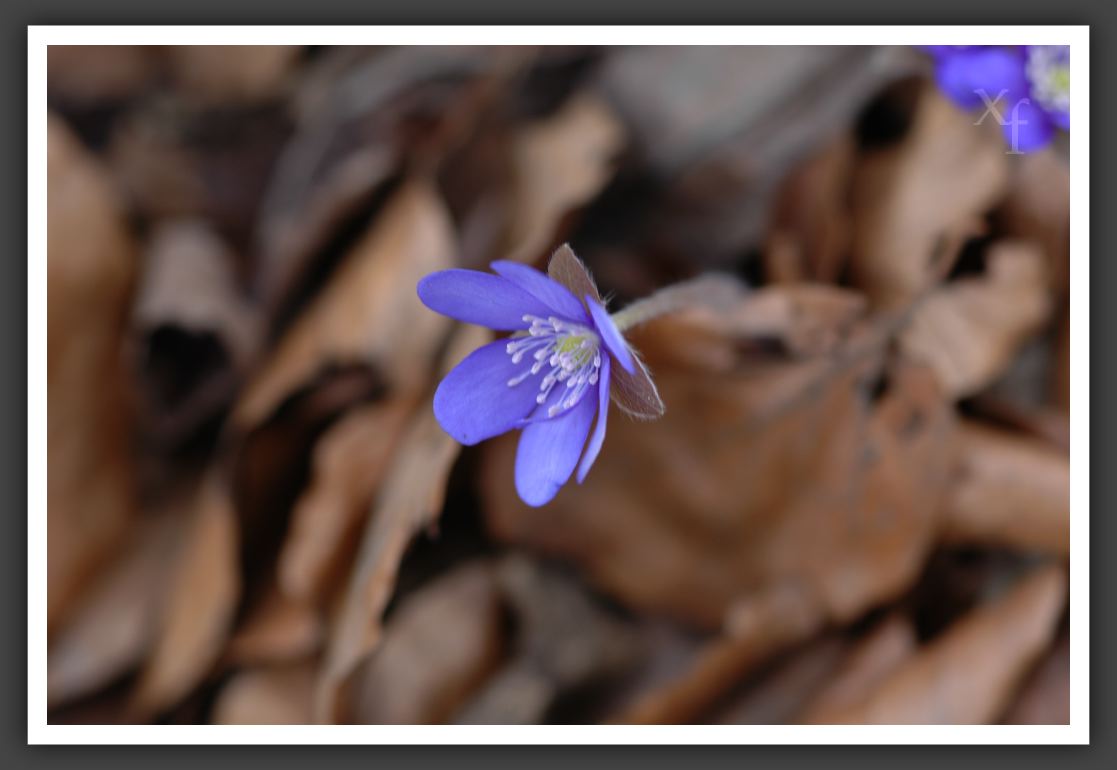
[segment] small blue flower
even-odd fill
[[[424,277],[417,286],[418,296],[428,308],[457,320],[515,333],[475,350],[443,379],[434,396],[434,414],[445,431],[464,445],[471,445],[514,429],[522,429],[515,465],[515,484],[520,497],[531,506],[547,504],[577,468],[577,481],[581,483],[596,459],[604,441],[612,378],[617,375],[614,365],[633,375],[638,366],[625,340],[594,291],[579,298],[565,286],[533,268],[513,262],[498,261],[490,265],[496,274],[461,269],[445,270]],[[591,437],[590,428],[596,414],[598,418]]]
[[[1015,151],[1028,152],[1041,148],[1050,142],[1057,128],[1069,131],[1069,46],[922,46],[936,58],[936,79],[941,89],[957,104],[965,109],[988,107],[988,102],[997,101],[999,117],[1006,140]]]

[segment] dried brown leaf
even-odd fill
[[[301,52],[302,46],[252,45],[184,45],[166,47],[166,52],[171,76],[177,88],[196,101],[212,104],[231,102],[254,102],[277,96],[289,80],[289,72]]]
[[[83,593],[77,605],[51,641],[48,654],[48,706],[53,708],[94,693],[139,665],[154,639],[160,610],[169,584],[186,521],[184,511],[168,510],[152,514],[132,529],[128,542],[113,562],[102,571]]]
[[[551,710],[563,695],[608,682],[626,673],[634,666],[641,651],[633,629],[593,601],[582,585],[568,574],[518,555],[506,558],[499,566],[500,583],[515,618],[516,637],[513,657],[457,716],[458,723],[485,724],[518,724],[543,722],[552,716]]]
[[[1070,380],[1070,315],[1068,307],[1064,307],[1060,315],[1056,348],[1052,376],[1050,399],[1052,403],[1069,413],[1071,391]]]
[[[742,254],[764,238],[772,200],[786,174],[815,149],[849,127],[864,104],[884,84],[910,72],[917,57],[903,47],[821,46],[636,46],[612,52],[601,68],[599,87],[624,118],[633,138],[633,154],[641,161],[635,171],[670,184],[652,193],[626,236],[643,264],[654,260],[688,276],[696,269],[723,269],[737,262]],[[742,73],[764,73],[762,78]]]
[[[269,592],[242,624],[225,648],[224,659],[228,665],[244,665],[253,666],[297,661],[315,653],[321,645],[324,635],[323,621],[317,608],[286,596],[277,590]]]
[[[84,149],[59,118],[48,117],[47,346],[47,462],[50,469],[47,493],[47,625],[54,627],[96,567],[118,545],[135,510],[133,469],[129,453],[131,413],[129,394],[121,364],[124,327],[135,272],[134,247],[119,199],[103,169]]]
[[[608,105],[593,96],[579,95],[570,100],[557,114],[525,128],[513,144],[514,174],[507,233],[500,251],[500,258],[531,263],[541,258],[555,238],[562,219],[572,210],[584,204],[601,190],[612,175],[613,160],[625,144],[625,130]]]
[[[950,414],[930,372],[905,366],[893,371],[883,399],[876,407],[867,400],[889,334],[887,325],[862,323],[831,353],[795,360],[769,356],[747,358],[730,372],[661,367],[656,379],[669,409],[657,423],[612,422],[598,463],[583,485],[568,485],[543,510],[525,507],[512,492],[514,437],[495,439],[486,445],[481,484],[488,527],[498,539],[572,559],[595,582],[633,608],[667,614],[701,627],[716,628],[734,600],[785,580],[800,581],[835,620],[849,620],[876,602],[896,595],[917,573],[936,529],[935,516],[946,473]],[[646,326],[649,340],[661,322]]]
[[[1061,567],[1043,567],[1019,582],[1004,596],[972,611],[887,677],[863,702],[829,716],[834,723],[888,724],[972,724],[993,722],[1002,714],[1022,676],[1050,642],[1065,602],[1066,579]]]
[[[444,153],[495,111],[489,106],[529,50],[522,47],[491,48],[462,46],[402,46],[377,49],[353,47],[323,51],[319,59],[303,72],[294,99],[296,131],[279,156],[258,215],[257,233],[260,261],[254,277],[256,291],[273,314],[286,311],[316,267],[315,260],[344,226],[376,204],[377,195],[410,163],[426,171],[437,165]]]
[[[909,328],[900,335],[899,346],[905,356],[932,366],[949,395],[957,398],[972,395],[992,382],[1007,369],[1022,344],[1047,320],[1051,306],[1045,283],[1042,254],[1030,244],[1017,241],[1000,241],[989,250],[987,272],[979,277],[962,279],[945,285],[932,293],[916,310]]]
[[[298,663],[287,666],[252,668],[237,673],[222,689],[213,710],[212,723],[228,725],[247,724],[307,724],[311,722],[310,708],[316,671],[312,663]]]
[[[145,268],[133,313],[133,366],[138,370],[140,403],[145,427],[155,439],[173,445],[189,437],[192,432],[229,405],[259,341],[258,319],[252,307],[239,291],[234,276],[235,258],[222,240],[204,221],[182,220],[160,225],[151,237],[145,257]]]
[[[1047,278],[1054,294],[1063,296],[1069,289],[1070,180],[1068,163],[1053,147],[1041,151],[1029,153],[1017,158],[1008,195],[998,213],[998,222],[1009,235],[1036,241],[1042,248],[1047,266]]]
[[[1033,670],[1016,696],[1012,706],[1001,722],[1008,724],[1070,724],[1070,648],[1069,633],[1063,633],[1050,650],[1046,652],[1037,667]]]
[[[208,221],[237,247],[237,253],[247,257],[247,250],[242,248],[252,237],[253,222],[275,158],[289,130],[285,106],[278,102],[252,106],[212,108],[183,98],[176,91],[162,91],[157,98],[137,100],[133,107],[111,123],[106,155],[118,184],[126,195],[131,209],[149,222],[165,218],[198,217]]]
[[[778,284],[808,282],[837,283],[846,265],[852,232],[848,200],[855,157],[852,138],[844,135],[830,144],[788,175],[776,197],[774,209],[765,240],[764,258],[765,274],[770,282]]]
[[[930,83],[919,83],[912,125],[899,144],[870,153],[857,164],[853,182],[852,203],[853,226],[852,265],[856,284],[864,289],[875,306],[891,307],[903,304],[943,277],[957,250],[944,244],[973,229],[972,223],[994,205],[1004,193],[1008,179],[1008,157],[999,128],[993,120],[974,127],[972,117],[955,107]]]
[[[798,650],[738,696],[734,698],[723,708],[718,709],[715,722],[722,724],[784,724],[792,722],[804,705],[828,680],[840,663],[847,650],[848,642],[836,635],[825,635]]]
[[[1065,410],[1058,407],[1033,405],[998,397],[993,394],[982,394],[971,400],[972,413],[992,424],[1006,427],[1023,433],[1047,443],[1053,448],[1069,454],[1070,446],[1070,428],[1069,415]]]
[[[331,631],[321,673],[316,688],[314,713],[317,722],[332,722],[342,718],[341,690],[360,663],[378,646],[382,635],[381,616],[394,589],[396,573],[406,548],[417,534],[435,521],[443,506],[446,482],[452,465],[462,447],[443,431],[430,410],[420,410],[411,420],[385,477],[387,481],[378,494],[360,544],[356,563],[343,598],[340,611]],[[489,331],[477,327],[459,327],[453,338],[440,368],[444,373],[491,337]]]
[[[406,422],[416,406],[410,398],[398,397],[354,409],[327,430],[315,447],[312,459],[311,480],[292,510],[290,527],[279,556],[278,579],[282,591],[294,600],[320,601],[339,575],[339,570],[349,563],[357,534],[377,489],[381,484]]]
[[[782,649],[805,640],[818,631],[824,622],[821,609],[803,590],[791,583],[781,583],[738,602],[725,633],[704,646],[680,675],[661,685],[640,694],[611,718],[611,722],[633,724],[680,724],[700,720],[719,699],[758,665]]]
[[[400,189],[325,288],[283,337],[277,348],[244,391],[234,413],[235,424],[248,429],[264,420],[285,398],[330,364],[365,363],[384,373],[391,385],[406,393],[424,387],[434,358],[451,321],[423,307],[414,288],[425,274],[454,265],[455,238],[452,224],[435,190],[423,181],[414,181]]]
[[[1003,546],[1048,552],[1064,556],[1069,553],[1070,505],[1070,471],[1068,455],[1041,442],[1016,434],[989,428],[973,422],[964,422],[958,432],[955,478],[944,501],[942,538],[950,542]]]
[[[168,600],[164,606],[156,644],[133,692],[129,711],[138,718],[151,717],[176,704],[199,684],[217,660],[227,639],[240,595],[238,539],[235,515],[228,491],[217,474],[211,473],[199,488],[190,532],[177,562]]]
[[[845,660],[832,671],[832,678],[807,704],[799,720],[806,723],[823,724],[833,721],[832,714],[838,714],[860,702],[890,674],[916,651],[917,645],[915,630],[909,621],[898,615],[883,621],[870,631],[849,653]]]
[[[405,598],[388,620],[380,646],[354,678],[352,716],[354,722],[370,724],[431,724],[445,722],[498,665],[502,650],[502,605],[494,571],[487,562],[471,562],[452,570]]]
[[[47,50],[47,86],[52,97],[59,98],[68,105],[90,107],[108,102],[120,102],[136,95],[159,74],[158,48],[154,46],[126,45],[48,45]]]
[[[865,301],[861,295],[841,288],[823,285],[798,284],[763,288],[726,307],[713,308],[701,307],[690,308],[665,317],[646,330],[637,327],[630,334],[641,350],[661,365],[724,373],[737,369],[743,350],[763,351],[772,348],[795,357],[808,357],[824,354],[836,349],[865,317]]]

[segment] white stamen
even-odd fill
[[[540,406],[547,403],[559,382],[564,383],[560,397],[547,408],[546,417],[552,418],[576,406],[592,386],[599,382],[599,371],[601,364],[600,339],[592,329],[552,316],[545,319],[526,314],[522,319],[530,325],[526,334],[512,339],[505,346],[513,365],[520,365],[530,355],[530,365],[508,380],[507,387],[515,387],[547,370],[540,380],[535,400]]]

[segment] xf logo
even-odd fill
[[[1007,154],[1023,154],[1019,149],[1019,127],[1028,125],[1028,121],[1022,118],[1019,114],[1020,107],[1030,104],[1030,100],[1026,98],[1019,99],[1012,108],[1010,118],[1006,119],[999,109],[1000,102],[1009,91],[1003,88],[995,97],[991,98],[985,89],[976,89],[975,93],[981,98],[985,106],[985,110],[973,125],[982,125],[987,117],[992,116],[1001,127],[1011,126],[1011,148]]]

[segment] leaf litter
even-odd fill
[[[917,56],[903,49],[616,49],[574,45],[558,48],[53,47],[49,59],[48,424],[48,699],[51,721],[266,723],[1066,722],[1069,516],[1069,177],[1059,148],[1017,158],[937,94]],[[628,331],[641,356],[635,375],[617,375],[608,437],[592,474],[540,510],[521,504],[511,482],[515,443],[506,436],[463,450],[439,428],[429,404],[439,377],[489,336],[426,311],[414,289],[426,273],[505,258],[533,265],[622,311],[634,299],[680,281],[703,302]]]

